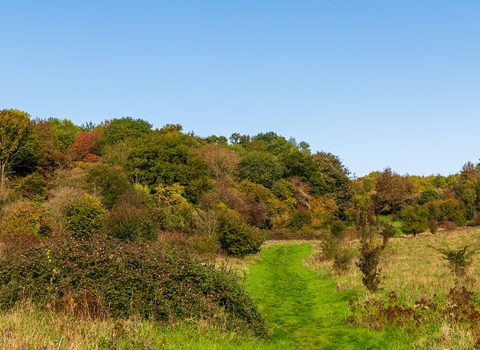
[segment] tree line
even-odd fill
[[[0,238],[4,243],[21,241],[33,244],[52,234],[69,234],[82,238],[101,232],[123,239],[156,239],[161,232],[175,232],[184,236],[199,252],[212,253],[220,250],[239,256],[256,252],[270,232],[300,232],[312,235],[321,230],[327,230],[337,221],[353,226],[359,211],[369,209],[379,216],[403,221],[403,233],[417,234],[428,229],[434,233],[439,227],[474,225],[479,222],[480,200],[480,165],[468,162],[458,174],[429,176],[399,175],[389,168],[355,179],[338,156],[325,152],[312,153],[308,144],[268,132],[251,136],[234,133],[229,137],[212,135],[204,138],[184,131],[180,124],[167,124],[158,130],[146,121],[129,117],[107,120],[97,125],[87,123],[79,126],[67,119],[32,119],[28,113],[13,109],[0,110]]]

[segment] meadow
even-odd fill
[[[392,238],[382,260],[383,289],[373,294],[368,292],[362,284],[360,274],[354,264],[346,274],[338,276],[333,273],[331,262],[320,259],[321,254],[319,241],[267,241],[263,246],[260,254],[243,259],[229,258],[218,259],[217,264],[227,264],[237,273],[245,276],[245,285],[249,294],[255,301],[265,319],[271,335],[269,340],[250,337],[234,332],[220,322],[198,321],[191,319],[169,323],[160,323],[134,317],[123,319],[93,319],[63,312],[53,312],[47,309],[40,309],[27,301],[20,303],[13,309],[0,315],[0,348],[5,349],[387,349],[473,349],[476,341],[475,332],[467,327],[443,320],[423,324],[419,327],[380,327],[350,324],[346,319],[353,314],[348,306],[350,298],[360,303],[376,300],[387,301],[391,291],[395,291],[398,304],[412,307],[421,298],[432,298],[435,293],[439,302],[444,302],[449,292],[455,285],[463,286],[472,291],[479,291],[480,282],[476,274],[480,269],[480,259],[476,256],[464,277],[455,277],[440,254],[431,247],[447,246],[454,249],[469,244],[476,247],[479,243],[480,231],[471,227],[452,231],[441,231],[435,234],[424,233],[416,236],[403,236]],[[354,249],[359,242],[352,239],[350,243]]]

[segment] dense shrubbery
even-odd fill
[[[126,317],[134,315],[161,321],[183,320],[189,318],[197,320],[206,319],[212,322],[224,322],[230,329],[249,333],[262,337],[269,336],[259,312],[235,275],[223,269],[216,269],[213,265],[205,264],[179,250],[162,250],[159,245],[126,242],[100,235],[95,235],[89,240],[77,240],[67,237],[48,241],[43,245],[35,247],[23,252],[10,252],[0,258],[0,308],[9,309],[17,302],[23,299],[31,299],[36,305],[86,315],[90,317]]]

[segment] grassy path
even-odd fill
[[[309,256],[311,249],[309,243],[299,245],[279,245],[264,249],[261,253],[262,260],[251,266],[247,281],[249,292],[261,309],[273,334],[271,343],[264,344],[264,348],[285,349],[403,349],[408,348],[398,336],[392,333],[379,332],[352,326],[344,321],[347,315],[347,303],[351,295],[345,292],[335,293],[333,280],[322,277],[302,265],[302,261]]]

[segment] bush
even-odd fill
[[[346,231],[346,227],[344,223],[342,221],[338,220],[337,220],[333,222],[330,227],[330,233],[335,237],[341,239],[344,237]]]
[[[355,256],[355,252],[353,249],[346,247],[342,247],[338,249],[337,249],[334,256],[333,261],[333,269],[334,273],[341,275],[344,274],[349,271],[350,268],[352,264],[352,260],[353,260]]]
[[[461,277],[466,274],[466,269],[471,266],[473,257],[480,248],[470,248],[470,245],[467,245],[457,250],[448,248],[438,248],[431,246],[429,246],[441,254],[442,254],[442,258],[448,261],[449,266],[452,271],[456,276]]]
[[[12,252],[7,256],[0,258],[0,309],[7,310],[23,299],[29,299],[39,306],[92,317],[107,317],[121,318],[135,316],[161,321],[206,320],[227,325],[230,330],[244,332],[265,338],[269,334],[258,310],[235,275],[223,269],[216,269],[213,265],[197,260],[183,251],[161,250],[157,244],[147,243],[124,242],[102,235],[95,235],[89,240],[75,240],[67,236],[62,239],[50,240],[40,247],[36,247],[20,253]]]
[[[295,211],[291,217],[289,222],[288,227],[296,231],[301,230],[302,228],[310,226],[312,222],[312,216],[308,211],[299,209],[301,210],[299,210]]]
[[[155,232],[154,225],[148,212],[146,209],[133,205],[125,201],[122,201],[114,206],[110,212],[106,215],[105,226],[105,232],[109,235],[120,239],[133,240],[138,238],[150,240],[153,240],[157,238]]]
[[[419,233],[424,232],[428,226],[427,222],[428,218],[428,214],[427,210],[423,207],[419,205],[412,205],[403,208],[400,213],[400,217],[402,221],[402,231],[407,234],[412,234],[415,236]]]
[[[99,199],[93,196],[87,194],[76,200],[68,211],[66,216],[67,220],[66,228],[73,232],[74,237],[81,238],[89,238],[92,234],[100,232],[103,228],[106,211]]]
[[[108,209],[112,208],[112,207],[127,190],[133,188],[129,180],[126,175],[114,167],[104,164],[96,164],[89,167],[88,166],[86,180],[88,185],[92,191],[98,192],[104,206]]]
[[[5,242],[15,243],[15,241],[28,241],[34,244],[39,243],[51,230],[51,224],[47,217],[43,206],[37,203],[26,201],[23,201],[16,203],[11,212],[3,218],[0,224],[0,239]]]
[[[248,254],[254,254],[260,251],[260,247],[265,239],[259,231],[246,223],[239,213],[231,209],[223,208],[219,219],[218,230],[219,239],[222,249],[231,255],[240,256],[244,256]]]

